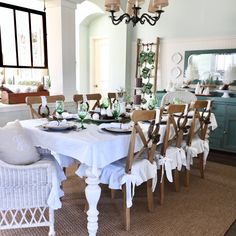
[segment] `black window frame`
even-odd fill
[[[3,7],[8,8],[13,10],[14,24],[15,42],[16,48],[15,46],[16,52],[16,65],[9,65],[3,64],[2,42],[1,37],[1,26],[0,29],[0,67],[11,68],[30,68],[43,69],[47,69],[48,67],[48,63],[47,44],[47,39],[46,20],[46,12],[44,12],[32,9],[22,7],[9,4],[3,3],[0,2],[0,7]],[[25,66],[19,65],[18,45],[17,38],[17,34],[16,15],[16,10],[18,11],[22,11],[28,13],[29,24],[29,28],[30,48],[30,52],[31,66]],[[33,63],[33,59],[32,40],[32,35],[31,30],[32,32],[31,25],[31,14],[35,14],[43,16],[42,17],[43,36],[44,54],[44,66],[34,66]]]

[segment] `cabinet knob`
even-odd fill
[[[227,134],[227,131],[222,132],[225,134]]]

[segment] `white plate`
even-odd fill
[[[126,129],[124,129],[112,127],[108,128],[107,126],[107,128],[103,128],[103,130],[115,133],[131,133],[132,132],[132,128]]]
[[[177,64],[176,65],[180,63],[182,59],[182,55],[178,52],[177,52],[173,54],[171,58],[173,63]]]
[[[70,123],[69,123],[61,125],[55,126],[53,124],[53,126],[48,123],[41,126],[44,127],[42,128],[53,130],[65,130],[73,127],[75,125]]]
[[[172,78],[178,78],[181,74],[182,72],[180,68],[179,67],[175,67],[171,69],[171,74]]]

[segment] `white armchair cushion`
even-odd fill
[[[2,160],[7,163],[15,165],[25,165],[33,163],[39,160],[41,158],[40,157],[36,149],[33,145],[30,139],[27,135],[24,129],[19,122],[20,121],[16,121],[14,122],[9,122],[7,125],[2,128],[0,128],[0,160]]]

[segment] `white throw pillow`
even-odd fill
[[[33,145],[30,139],[24,129],[21,125],[19,121],[14,121],[16,122],[10,122],[5,126],[1,128],[0,129],[0,159],[5,162],[10,164],[19,165],[25,165],[33,163],[39,160],[41,158],[40,157],[36,149]]]

